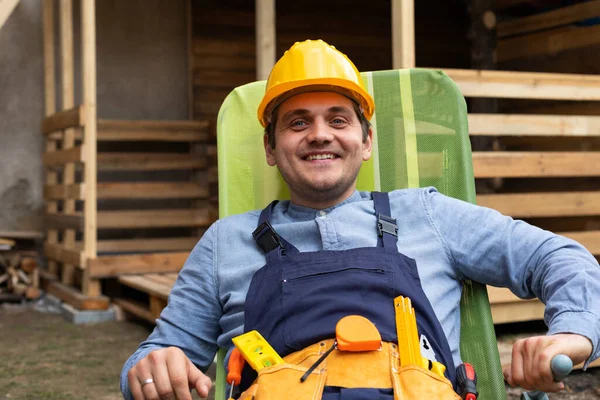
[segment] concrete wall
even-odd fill
[[[186,0],[169,1],[155,0],[97,0],[97,30],[98,118],[144,119],[188,119],[187,24]],[[42,0],[21,0],[0,31],[0,230],[25,230],[42,228],[41,216],[44,208],[42,192],[44,178],[41,163],[41,156],[44,145],[39,127],[44,114],[43,50],[42,45]],[[74,1],[76,83],[80,80],[79,57],[79,1]],[[77,84],[76,101],[81,98]]]

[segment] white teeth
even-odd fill
[[[314,160],[333,159],[335,155],[331,154],[319,154],[317,155],[310,155],[305,158],[309,161]]]

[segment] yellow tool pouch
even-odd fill
[[[331,338],[284,357],[285,363],[261,369],[254,384],[241,395],[240,399],[269,400],[293,399],[302,400],[321,399],[324,386],[334,386],[348,388],[394,388],[394,400],[418,400],[427,399],[460,400],[459,396],[453,391],[451,383],[446,379],[419,366],[413,365],[400,367],[397,346],[393,343],[382,343],[381,349],[376,351],[355,352],[333,351],[311,374],[307,380],[301,383],[300,378],[320,356],[334,344]]]
[[[321,399],[327,375],[327,370],[323,368],[318,368],[310,374],[304,382],[300,382],[300,377],[309,369],[306,367],[284,363],[261,369],[255,382],[250,388],[241,395],[240,399],[269,400],[269,399],[312,400],[316,400]]]

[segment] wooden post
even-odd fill
[[[66,110],[74,107],[74,72],[73,45],[72,0],[60,0],[60,26],[61,48],[61,63],[62,71],[61,75],[62,91],[62,110]],[[75,278],[75,266],[70,264],[64,264],[62,272],[62,282],[66,285],[73,286]],[[62,184],[69,185],[75,182],[75,163],[68,163],[64,165]],[[75,133],[73,127],[65,130],[62,142],[62,150],[74,147],[75,143]],[[63,243],[63,247],[70,249],[74,248],[75,242],[75,229],[68,229],[64,231]],[[75,213],[75,200],[71,199],[65,199],[63,203],[63,213],[67,215]]]
[[[276,55],[275,12],[275,0],[255,0],[255,7],[256,45],[256,74],[257,80],[262,80],[267,79],[269,74],[275,63]]]
[[[95,0],[82,0],[81,16],[83,88],[83,100],[86,116],[84,130],[84,141],[85,163],[84,178],[85,188],[84,211],[84,253],[87,260],[97,258],[97,214],[96,193],[97,171],[96,157],[97,153],[97,138],[96,134],[97,124],[96,38],[95,9]],[[85,268],[82,284],[82,290],[85,295],[98,297],[101,293],[100,281],[89,279],[88,268]]]
[[[391,8],[392,20],[392,43],[393,65],[393,69],[411,68],[415,68],[415,44],[414,21],[414,0],[392,0]]]
[[[193,120],[194,118],[194,79],[193,75],[194,65],[193,37],[193,32],[192,28],[193,24],[193,17],[192,13],[193,11],[192,0],[188,0],[186,9],[187,15],[187,39],[188,56],[187,60],[188,76],[188,119]]]
[[[470,28],[468,34],[471,44],[471,68],[479,70],[492,70],[496,69],[496,59],[495,55],[496,47],[496,20],[494,12],[496,5],[496,0],[471,0],[468,9],[470,17]],[[472,98],[469,113],[496,113],[498,109],[497,99],[493,98]],[[500,145],[497,138],[475,137],[471,139],[473,150],[476,151],[498,149]],[[496,178],[485,181],[479,180],[477,183],[477,193],[488,193],[497,190],[502,184],[502,178]]]
[[[53,0],[44,0],[43,7],[43,34],[44,68],[45,102],[45,116],[53,115],[56,111],[56,93],[54,43],[54,15]],[[54,170],[50,168],[46,170],[46,185],[54,185],[57,183],[57,174]],[[55,228],[47,231],[47,241],[54,244],[58,243],[58,232]],[[56,141],[46,135],[45,140],[46,152],[56,151]],[[48,270],[53,276],[58,276],[58,264],[53,260],[48,260]],[[56,213],[58,209],[57,201],[48,200],[46,206],[47,213]]]

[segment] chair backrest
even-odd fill
[[[443,194],[475,203],[475,193],[468,128],[466,104],[464,98],[452,80],[441,71],[420,69],[405,69],[362,73],[363,79],[376,104],[376,112],[371,121],[373,128],[373,157],[364,164],[358,178],[358,189],[388,191],[400,188],[434,186]],[[278,171],[266,164],[262,138],[264,132],[257,119],[256,111],[265,89],[265,81],[247,84],[233,90],[225,100],[220,110],[217,123],[219,197],[220,217],[263,208],[274,199],[289,199],[287,188]],[[465,282],[461,307],[461,353],[463,360],[473,364],[478,374],[478,388],[483,399],[506,399],[495,335],[486,290],[481,284]]]

